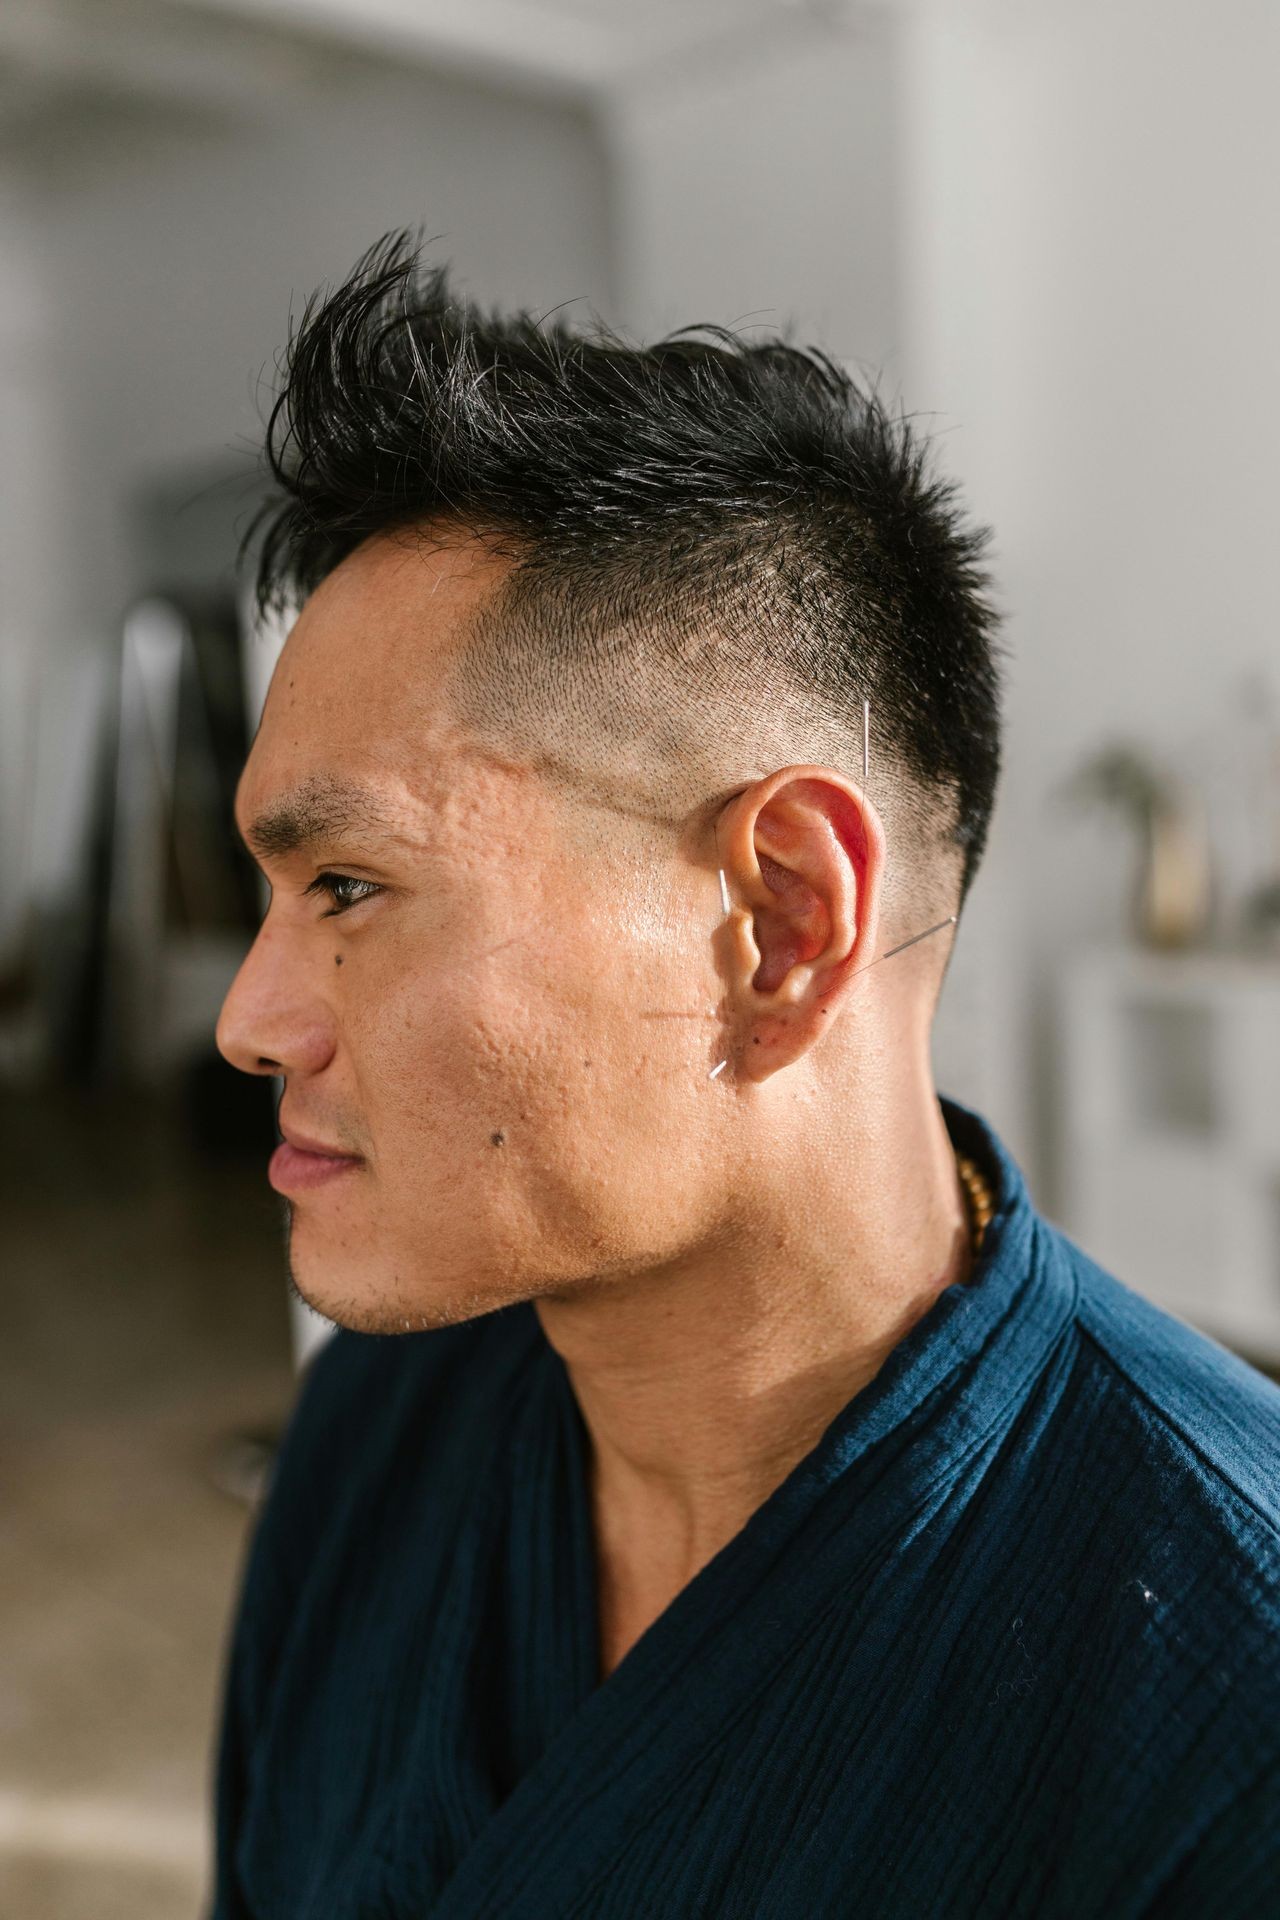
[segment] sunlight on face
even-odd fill
[[[450,718],[439,691],[471,610],[493,587],[506,565],[469,547],[427,554],[381,538],[353,553],[309,599],[282,652],[237,796],[237,816],[273,886],[269,912],[221,1010],[217,1044],[236,1067],[282,1075],[281,1126],[363,1158],[338,1178],[288,1194],[290,1272],[301,1296],[330,1319],[369,1332],[442,1324],[581,1283],[662,1264],[711,1227],[719,1183],[697,1130],[709,1123],[697,1103],[716,982],[703,905],[704,876],[646,877],[623,896],[622,869],[565,832],[549,791],[531,771],[481,753]]]

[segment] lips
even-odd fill
[[[345,1183],[354,1172],[365,1169],[362,1156],[332,1151],[327,1144],[291,1128],[283,1129],[284,1138],[275,1149],[268,1165],[268,1181],[278,1192],[289,1195],[320,1188],[334,1182]]]
[[[361,1155],[353,1154],[314,1137],[309,1136],[290,1126],[281,1125],[280,1130],[286,1142],[298,1150],[331,1158],[346,1159],[360,1159]]]
[[[317,1154],[329,1158],[357,1159],[363,1157],[353,1151],[327,1141],[320,1134],[312,1135],[293,1123],[292,1116],[287,1122],[284,1116],[281,1103],[276,1112],[276,1124],[285,1142],[302,1152]]]

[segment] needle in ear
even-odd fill
[[[855,975],[902,951],[957,921],[957,915],[953,914],[933,926],[913,936],[855,971]]]
[[[952,914],[930,927],[913,936],[856,970],[854,976],[905,950],[920,941],[957,922],[958,915]],[[869,766],[869,700],[863,700],[863,782],[866,786]],[[718,872],[723,915],[727,918],[731,910],[731,902],[724,870],[721,866]],[[709,1080],[717,1077],[728,1064],[727,1058],[717,1064],[708,1075]],[[718,822],[714,828],[718,845]]]

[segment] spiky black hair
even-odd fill
[[[452,694],[470,724],[541,755],[581,789],[625,759],[628,811],[663,819],[791,761],[819,761],[861,778],[864,697],[871,707],[871,793],[890,831],[892,920],[962,907],[984,849],[1000,764],[1000,670],[985,562],[986,530],[970,525],[909,422],[819,349],[700,326],[638,348],[600,324],[484,312],[451,292],[446,269],[423,266],[421,243],[402,230],[377,241],[336,291],[312,297],[287,344],[265,452],[278,491],[266,510],[257,581],[261,606],[304,598],[366,537],[405,528],[480,537],[511,556],[512,566],[459,666]]]

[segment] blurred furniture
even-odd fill
[[[1165,1308],[1223,1342],[1270,1363],[1280,1358],[1280,960],[1214,952],[1167,954],[1117,948],[1083,950],[1068,959],[1060,983],[1063,1101],[1061,1226],[1098,1262]]]
[[[135,603],[124,620],[111,828],[105,970],[105,1011],[100,1053],[109,1076],[155,1087],[169,1079],[181,1063],[210,1048],[220,1005],[253,938],[257,915],[252,876],[236,848],[231,800],[245,752],[245,720],[240,683],[239,637],[234,607],[157,594]]]

